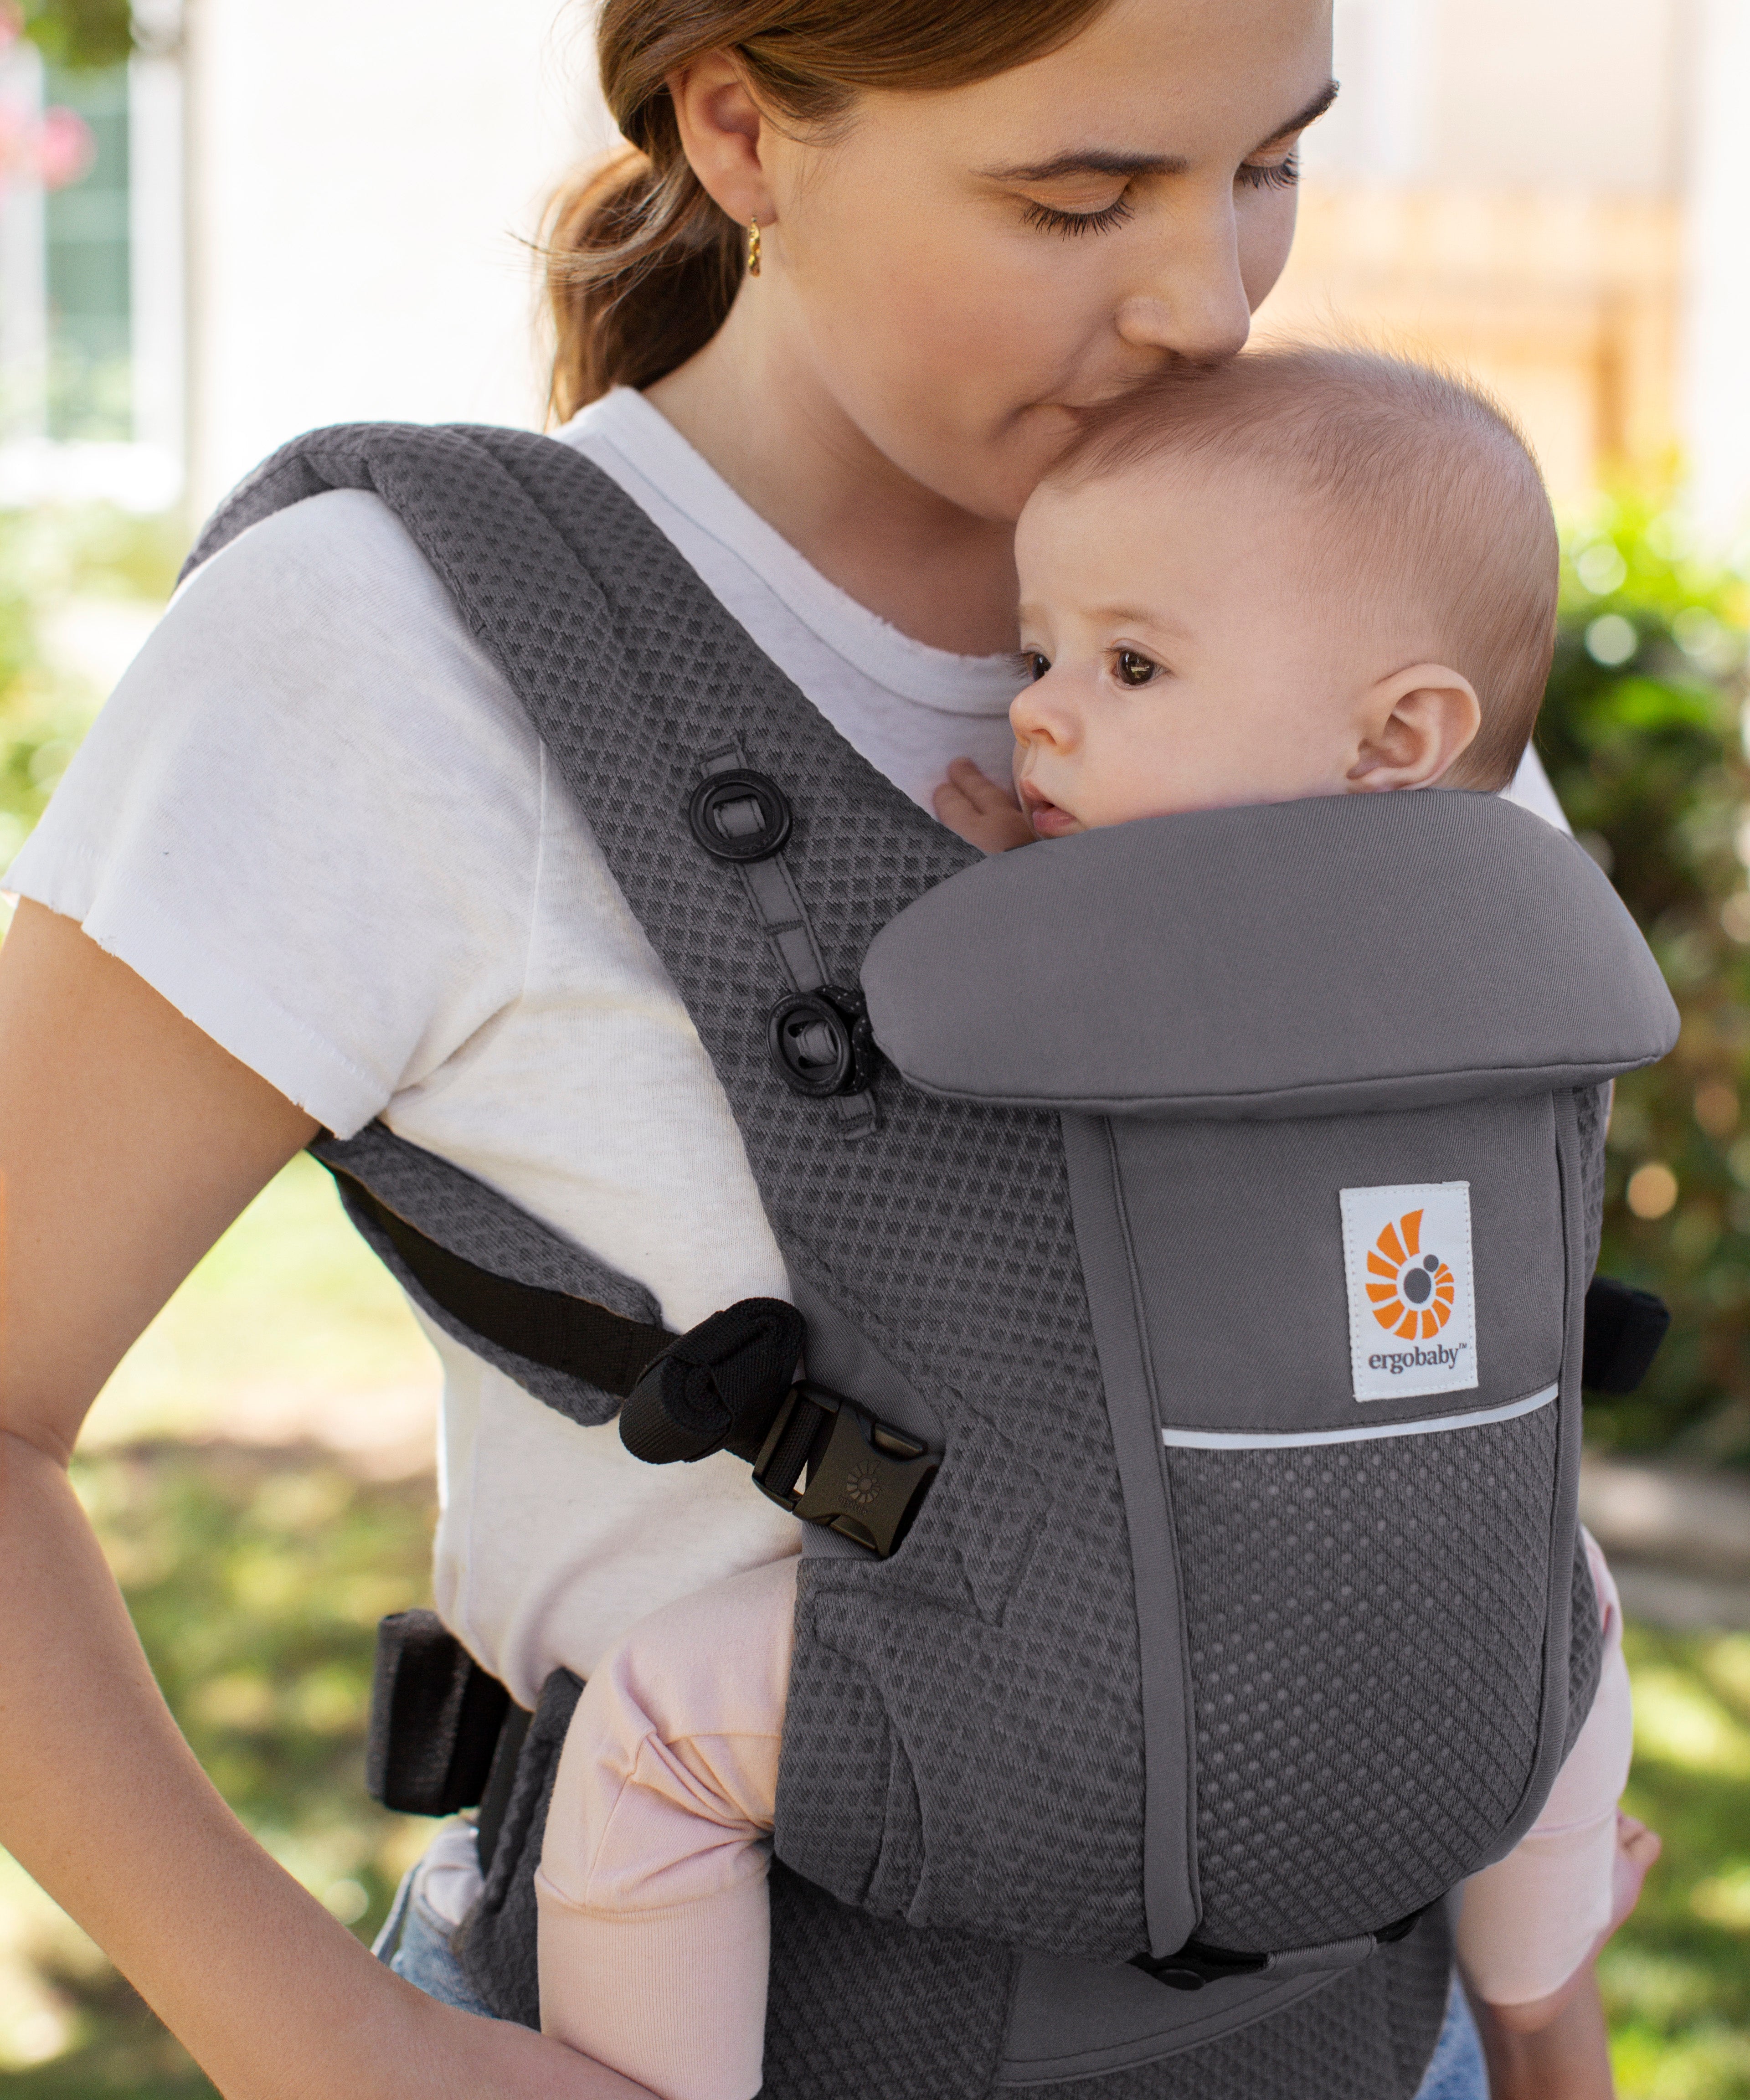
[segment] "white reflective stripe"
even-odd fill
[[[1162,1440],[1168,1447],[1210,1449],[1264,1449],[1337,1444],[1434,1433],[1501,1423],[1534,1412],[1558,1398],[1558,1385],[1553,1384],[1527,1398],[1498,1407],[1397,1423],[1318,1432],[1223,1432],[1164,1428]]]

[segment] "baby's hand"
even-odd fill
[[[1613,1868],[1612,1899],[1610,1922],[1594,1949],[1595,1953],[1627,1919],[1637,1905],[1646,1875],[1660,1855],[1663,1841],[1650,1828],[1619,1810],[1616,1820],[1616,1850]]]
[[[1032,842],[1036,836],[1031,823],[1016,805],[1009,791],[990,780],[972,760],[962,757],[950,762],[947,780],[936,792],[932,801],[939,819],[959,836],[990,854]]]

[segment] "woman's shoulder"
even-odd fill
[[[256,524],[191,574],[99,716],[7,884],[83,924],[216,1039],[334,1129],[351,1129],[520,994],[546,807],[540,745],[502,670],[469,633],[442,585],[384,504],[346,490],[307,499]]]

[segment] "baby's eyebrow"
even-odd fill
[[[1092,608],[1091,617],[1103,625],[1146,628],[1183,641],[1191,639],[1191,630],[1157,609],[1129,604],[1117,604]]]

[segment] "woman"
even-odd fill
[[[0,1839],[106,1949],[227,2094],[249,2100],[310,2091],[604,2095],[635,2089],[522,2028],[474,2018],[390,1976],[251,1842],[196,1767],[156,1691],[64,1467],[84,1413],[113,1365],[218,1233],[320,1126],[345,1136],[379,1114],[647,1286],[677,1330],[734,1299],[783,1290],[783,1272],[709,1061],[497,671],[377,499],[344,491],[271,518],[198,573],[120,690],[11,879],[24,898],[0,967],[0,1150],[7,1220]],[[1325,0],[890,0],[608,1],[601,35],[609,104],[643,153],[563,202],[555,220],[561,412],[624,386],[565,433],[640,503],[758,643],[866,757],[921,801],[958,753],[1003,762],[1014,624],[1011,521],[1083,408],[1170,361],[1232,354],[1289,250],[1298,138],[1332,99]],[[558,1662],[582,1671],[630,1621],[679,1592],[796,1548],[792,1526],[751,1496],[730,1461],[646,1472],[435,1334],[447,1369],[437,1598],[448,1623],[525,1703]],[[1480,2092],[1474,2040],[1453,2020],[1424,2091]]]

